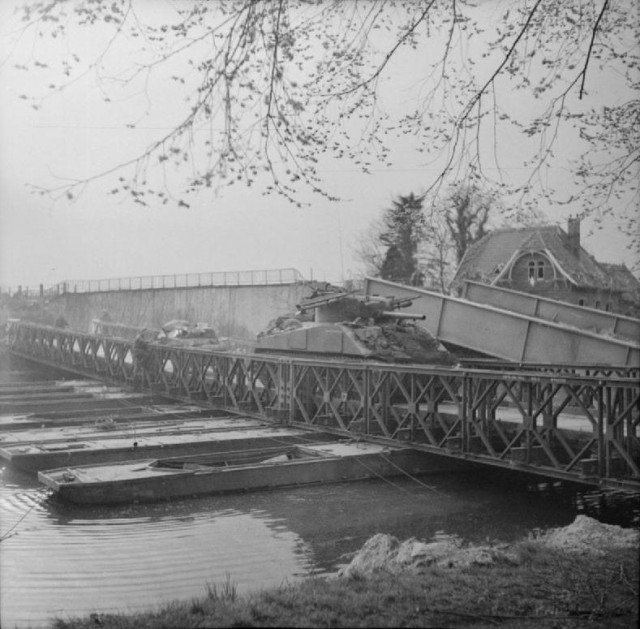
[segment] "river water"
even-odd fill
[[[640,522],[638,503],[624,495],[608,495],[555,483],[545,483],[495,470],[318,486],[181,500],[167,503],[96,508],[67,505],[51,497],[33,477],[5,468],[0,476],[0,619],[2,627],[46,626],[51,618],[101,612],[138,611],[175,599],[188,599],[205,594],[207,584],[222,585],[228,579],[236,583],[239,593],[300,580],[312,575],[332,575],[375,533],[389,533],[401,539],[413,537],[430,541],[436,534],[456,535],[469,542],[490,540],[515,541],[534,529],[568,525],[581,512],[606,522],[632,526]]]
[[[140,610],[173,599],[187,599],[204,594],[207,583],[221,585],[230,577],[240,592],[335,572],[373,534],[383,532],[403,539],[414,536],[427,541],[440,533],[457,535],[470,542],[491,540],[513,541],[534,529],[568,525],[580,511],[607,521],[630,525],[638,523],[638,509],[621,497],[609,498],[604,505],[598,492],[581,493],[554,485],[538,485],[510,480],[495,472],[431,476],[418,479],[394,479],[288,489],[176,501],[168,503],[96,508],[69,506],[49,497],[32,478],[4,469],[0,486],[0,526],[4,538],[0,545],[1,627],[46,625],[51,617],[111,611]]]

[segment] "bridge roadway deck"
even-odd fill
[[[635,367],[582,366],[574,374],[572,366],[537,365],[531,371],[523,364],[510,369],[480,368],[447,368],[355,362],[311,360],[218,352],[175,345],[149,343],[144,352],[135,351],[132,340],[86,334],[23,322],[12,322],[7,333],[11,353],[79,374],[205,406],[223,408],[267,418],[278,423],[408,447],[459,459],[608,488],[640,491],[640,385]]]

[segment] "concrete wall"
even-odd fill
[[[312,291],[304,284],[297,284],[159,289],[68,294],[52,299],[48,308],[56,314],[64,314],[71,328],[89,332],[92,319],[101,317],[105,309],[112,321],[135,326],[158,328],[171,319],[185,319],[191,322],[205,322],[212,325],[218,335],[254,339],[256,334],[266,328],[270,320],[285,313],[294,311],[297,304]]]

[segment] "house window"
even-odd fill
[[[578,300],[578,305],[581,306],[585,306],[585,300],[581,298],[581,299]]]
[[[535,279],[535,267],[536,265],[535,261],[530,261],[528,264],[528,278],[531,279]]]
[[[545,265],[544,261],[540,260],[537,263],[537,277],[540,279],[544,278],[544,269]]]
[[[609,302],[607,302],[605,308],[606,311],[611,311],[611,303]]]
[[[601,302],[598,300],[596,300],[595,304],[595,308],[598,309],[602,308],[601,307]]]

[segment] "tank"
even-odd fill
[[[360,296],[329,285],[314,290],[310,297],[299,304],[296,312],[279,317],[270,322],[266,330],[257,336],[255,352],[313,358],[355,359],[389,363],[410,363],[452,366],[457,364],[457,359],[440,344],[431,334],[417,323],[425,316],[400,311],[412,303],[412,299],[375,298]]]
[[[198,347],[220,351],[224,351],[229,349],[228,344],[222,339],[218,338],[213,328],[205,323],[199,323],[193,324],[185,320],[173,320],[163,325],[155,340],[159,343],[185,347]]]

